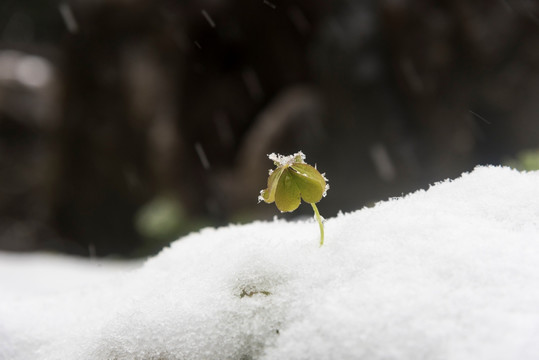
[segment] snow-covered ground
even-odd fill
[[[0,359],[20,360],[25,359],[238,359],[430,359],[539,359],[539,172],[520,173],[506,168],[482,167],[453,181],[437,184],[429,189],[327,220],[325,245],[320,248],[318,226],[314,221],[300,222],[273,221],[205,230],[185,237],[135,269],[122,268],[119,264],[96,264],[48,256],[0,255]]]

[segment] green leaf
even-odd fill
[[[315,203],[321,200],[324,190],[319,183],[309,178],[299,174],[291,170],[291,174],[300,192],[301,197],[305,202],[310,203]]]
[[[313,167],[307,164],[295,164],[291,166],[292,170],[290,172],[295,182],[298,187],[303,200],[308,203],[315,203],[321,200],[326,187],[326,182],[323,176]]]
[[[261,194],[263,199],[266,203],[271,203],[275,201],[275,194],[278,184],[280,177],[284,170],[285,169],[281,167],[274,170],[270,176],[269,176],[267,184],[267,189],[263,190]]]
[[[283,212],[289,212],[293,211],[299,207],[300,203],[300,191],[295,181],[291,174],[292,171],[288,168],[285,168],[278,182],[277,188],[275,194],[275,202],[278,209]]]

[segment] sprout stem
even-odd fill
[[[320,230],[320,248],[323,244],[324,242],[324,229],[323,225],[322,220],[317,207],[315,204],[316,203],[311,203],[311,205],[314,211],[316,219],[318,222]]]

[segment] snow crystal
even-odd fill
[[[323,194],[321,195],[324,197],[328,196],[327,195],[327,191],[330,189],[330,185],[327,183],[326,183]],[[328,181],[327,179],[324,180]]]
[[[303,163],[306,158],[306,157],[302,151],[297,151],[299,152],[287,156],[274,153],[269,154],[267,155],[269,159],[273,161],[279,166],[289,166],[296,162],[298,162],[298,158],[300,158]]]
[[[318,247],[319,233],[313,221],[289,222],[278,220],[201,231],[179,240],[137,269],[126,271],[111,270],[97,282],[83,277],[79,285],[54,286],[54,290],[31,293],[21,288],[34,285],[30,278],[18,277],[19,288],[6,285],[6,279],[21,270],[8,261],[0,267],[0,359],[366,359],[537,359],[539,346],[539,172],[520,173],[507,168],[480,167],[456,180],[439,183],[426,190],[327,220],[325,246]],[[42,281],[57,281],[83,273],[79,267],[64,263],[65,271],[50,280],[42,269]],[[8,260],[13,255],[1,254],[0,260]]]

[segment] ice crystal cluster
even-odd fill
[[[447,181],[410,195],[326,220],[327,242],[321,249],[312,245],[319,233],[311,222],[287,222],[280,220],[204,230],[181,239],[137,268],[123,270],[104,263],[99,267],[73,260],[53,260],[49,257],[0,254],[0,359],[21,360],[158,359],[162,360],[243,359],[277,360],[324,359],[436,359],[451,360],[504,359],[537,360],[539,351],[539,172],[521,173],[507,168],[481,167],[453,181]]]

